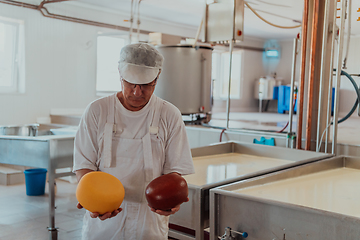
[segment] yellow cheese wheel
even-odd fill
[[[107,212],[112,212],[120,207],[125,195],[125,191],[123,186],[119,179],[112,175],[107,173],[98,171],[93,171],[95,172],[90,172],[84,175],[79,182],[76,191],[76,196],[79,203],[86,209],[91,212],[98,212],[99,214],[103,214]]]

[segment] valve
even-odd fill
[[[226,227],[225,230],[225,234],[223,236],[219,237],[217,237],[221,240],[235,240],[235,239],[232,235],[231,233],[233,232],[238,234],[244,238],[247,238],[248,237],[248,233],[244,232],[243,233],[241,232],[236,231],[232,230],[231,229],[230,227]]]

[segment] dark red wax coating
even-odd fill
[[[146,188],[145,193],[149,206],[158,209],[166,211],[171,209],[180,204],[186,201],[188,196],[188,188],[186,180],[178,174],[167,174],[159,177],[151,181]]]

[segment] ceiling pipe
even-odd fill
[[[304,3],[304,8],[302,25],[301,44],[301,59],[300,80],[298,96],[298,114],[297,133],[296,148],[301,150],[302,146],[302,136],[303,114],[304,97],[305,81],[305,77],[306,61],[307,39],[308,25],[309,5],[309,1],[311,0],[305,0]]]
[[[3,3],[15,6],[23,7],[31,9],[36,10],[38,9],[38,5],[37,5],[26,3],[16,1],[8,0],[0,0],[0,3]]]
[[[62,2],[67,1],[72,1],[70,0],[61,0],[43,1],[38,5],[30,4],[18,1],[8,0],[0,0],[0,3],[3,3],[15,6],[28,8],[31,9],[40,11],[43,16],[46,17],[54,19],[62,20],[71,22],[84,24],[94,26],[107,28],[119,30],[124,31],[128,31],[131,29],[130,28],[122,26],[105,23],[72,17],[56,14],[50,13],[44,6],[45,4],[52,3]],[[151,31],[140,30],[140,33],[145,34],[149,34],[150,32]]]

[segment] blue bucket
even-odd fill
[[[47,169],[42,168],[39,168],[35,169],[28,169],[24,171],[25,177],[26,189],[26,193],[27,195],[32,196],[44,195],[45,191],[46,176],[47,170]]]

